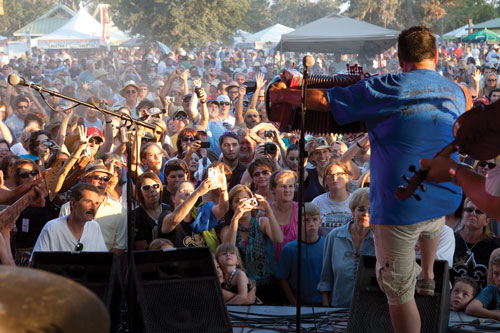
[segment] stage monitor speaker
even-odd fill
[[[169,250],[147,251],[140,251],[134,252],[134,265],[135,283],[138,305],[137,311],[141,317],[135,320],[143,325],[139,330],[135,324],[135,331],[151,333],[162,332],[232,332],[231,324],[223,298],[218,277],[209,248],[205,247],[197,248],[184,248]]]
[[[387,300],[385,295],[378,286],[375,269],[376,265],[376,258],[373,256],[361,256],[356,276],[356,281],[350,308],[347,332],[354,333],[393,332]],[[447,261],[436,260],[434,266],[434,270],[436,285],[434,296],[423,296],[416,294],[415,299],[421,318],[422,327],[420,332],[427,333],[444,333],[448,331],[450,299],[449,282],[449,269]]]
[[[54,273],[73,280],[85,286],[97,295],[103,302],[109,311],[113,330],[119,325],[120,317],[122,294],[122,290],[119,273],[119,267],[114,253],[108,252],[34,252],[31,264],[31,267]]]

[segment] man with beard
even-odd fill
[[[248,167],[248,165],[252,162],[254,158],[254,154],[256,143],[247,132],[240,133],[239,131],[240,136],[239,143],[240,147],[239,158],[239,162],[244,165]]]
[[[242,176],[246,169],[244,165],[240,163],[238,158],[240,150],[239,139],[238,135],[233,132],[225,132],[219,139],[219,146],[223,156],[221,161],[231,168],[232,174],[228,187],[229,192],[235,185],[239,184]]]
[[[99,194],[97,200],[97,204],[95,208],[95,221],[99,224],[105,244],[106,248],[113,252],[120,254],[124,252],[127,247],[127,232],[126,211],[120,202],[113,199],[106,193],[107,186],[114,174],[109,171],[101,160],[97,160],[96,162],[88,164],[82,177],[82,183],[90,184],[96,187]],[[73,207],[70,202],[65,204],[61,207],[60,216],[71,215],[73,212]]]
[[[36,242],[33,252],[68,251],[107,251],[99,224],[94,219],[98,207],[100,202],[99,197],[99,191],[96,186],[89,184],[78,184],[71,189],[71,198],[69,203],[71,207],[71,214],[49,221],[43,228]]]

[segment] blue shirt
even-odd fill
[[[487,286],[482,290],[480,292],[476,297],[475,299],[481,302],[484,308],[490,310],[500,310],[500,288],[493,284]]]
[[[359,260],[360,255],[375,255],[374,239],[371,230],[368,235],[362,242],[359,253],[356,252],[351,236],[349,232],[349,226],[354,222],[350,222],[340,227],[333,229],[326,238],[324,247],[323,264],[320,281],[318,287],[318,292],[331,292],[331,306],[349,308],[352,297]]]
[[[222,124],[222,120],[221,122],[219,118],[214,122],[209,120],[208,122],[207,129],[207,138],[211,145],[209,149],[213,151],[219,156],[221,152],[219,145],[219,138],[223,133],[227,131],[227,130]]]
[[[310,244],[301,242],[301,301],[306,304],[321,303],[322,299],[321,294],[315,289],[319,282],[323,260],[323,251],[325,238],[321,237],[314,243]],[[288,280],[294,293],[296,293],[297,287],[297,261],[298,239],[288,243],[284,246],[278,267],[276,277],[280,279]]]
[[[440,76],[437,72],[425,69],[419,69],[404,73],[372,77],[345,88],[335,87],[327,91],[331,110],[336,121],[340,124],[344,124],[364,120],[368,130],[371,149],[371,158],[370,165],[371,171],[370,198],[372,211],[370,223],[396,225],[412,224],[449,214],[455,211],[461,200],[461,188],[450,183],[437,184],[426,182],[427,192],[415,191],[421,196],[421,201],[411,198],[400,202],[394,194],[398,186],[404,184],[401,175],[413,176],[407,169],[411,164],[418,167],[420,158],[433,156],[454,140],[452,128],[455,121],[465,110],[465,95],[457,84]],[[452,156],[457,161],[457,154]]]

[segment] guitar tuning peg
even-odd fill
[[[415,194],[413,194],[413,196],[417,201],[421,201],[421,197],[419,195]]]
[[[419,186],[421,190],[421,191],[426,192],[426,186],[424,184],[420,184]]]
[[[417,171],[416,167],[414,165],[410,165],[408,169],[410,172],[416,173]]]
[[[401,178],[408,183],[409,183],[409,180],[407,176],[403,175],[402,174]]]

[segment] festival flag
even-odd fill
[[[3,0],[0,0],[0,15],[4,15],[4,13]]]

